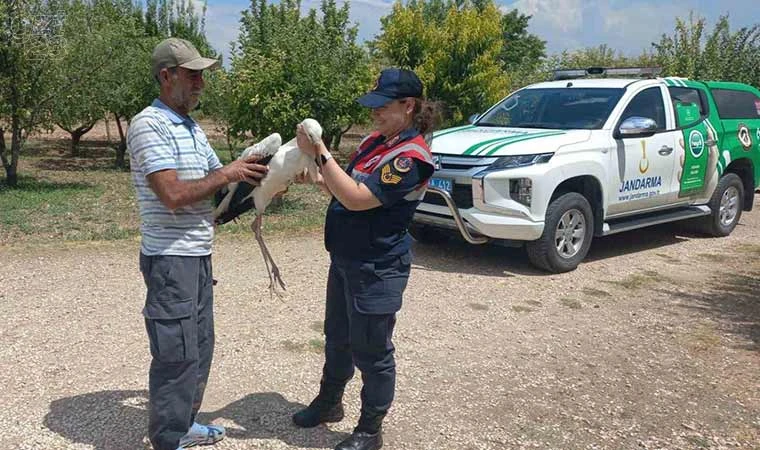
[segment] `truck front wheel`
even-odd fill
[[[560,196],[551,202],[547,210],[544,230],[539,240],[527,242],[526,247],[530,262],[537,267],[553,273],[560,273],[574,270],[587,255],[593,236],[594,227],[592,209],[587,199],[579,193],[571,192]]]

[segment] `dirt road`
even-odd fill
[[[399,371],[396,402],[386,422],[386,449],[501,449],[760,448],[760,210],[745,214],[734,235],[723,239],[703,238],[666,225],[596,240],[588,261],[571,274],[547,275],[533,270],[520,250],[452,244],[442,248],[416,247],[416,261],[395,338]],[[0,424],[7,449],[144,449],[146,387],[149,354],[140,312],[145,291],[137,268],[138,242],[0,248],[0,300],[4,318],[0,334]],[[229,436],[216,449],[330,449],[352,429],[358,414],[358,381],[351,382],[346,398],[348,417],[340,424],[303,431],[290,424],[290,415],[315,394],[321,367],[323,299],[328,261],[318,235],[308,235],[268,243],[280,265],[290,293],[284,302],[264,294],[268,282],[252,237],[219,242],[215,252],[217,348],[202,419],[229,426]]]

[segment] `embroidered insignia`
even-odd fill
[[[381,170],[381,179],[382,183],[387,184],[397,184],[401,181],[402,177],[393,173],[389,164],[386,164]]]
[[[413,163],[412,158],[408,157],[399,157],[394,159],[393,166],[396,171],[400,173],[405,173],[410,171]]]

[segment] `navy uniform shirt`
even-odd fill
[[[384,142],[384,137],[375,133],[364,139],[345,170],[353,179],[366,185],[383,205],[364,211],[349,211],[334,197],[328,208],[325,227],[325,247],[332,254],[347,258],[368,261],[377,261],[405,254],[411,248],[411,240],[407,230],[428,180],[434,170],[429,149],[421,135],[415,129],[408,129],[389,142]]]

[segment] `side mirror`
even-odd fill
[[[477,121],[480,115],[478,114],[474,114],[468,117],[468,123],[473,124]]]
[[[653,119],[644,117],[633,116],[624,120],[618,129],[618,135],[623,138],[649,136],[655,134],[658,129],[657,123]]]

